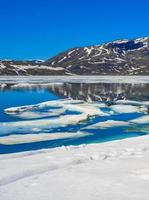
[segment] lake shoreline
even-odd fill
[[[74,83],[133,83],[137,84],[144,83],[149,83],[149,76],[112,76],[108,75],[102,76],[81,76],[77,75],[73,76],[64,76],[60,75],[62,76],[0,76],[0,84],[3,83],[12,83],[10,84],[19,83],[38,83],[36,84],[45,83],[51,83],[56,82],[67,83],[65,82]]]

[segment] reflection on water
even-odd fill
[[[149,84],[143,84],[145,83],[139,84],[127,84],[107,83],[57,83],[51,83],[49,84],[39,84],[41,85],[35,84],[15,84],[17,85],[11,84],[4,84],[3,87],[0,87],[1,91],[17,90],[31,90],[42,91],[42,89],[47,90],[50,92],[54,92],[57,95],[63,98],[69,97],[73,99],[79,100],[90,101],[107,101],[111,100],[111,101],[119,99],[125,99],[143,101],[148,101],[149,99]]]
[[[104,83],[93,84],[77,83],[65,83],[62,85],[53,85],[48,87],[49,91],[53,91],[53,92],[62,97],[70,97],[74,99],[78,99],[88,101],[107,101],[111,100],[111,101],[119,99],[140,100],[144,101],[149,100],[149,84],[120,84],[112,83],[114,84]]]
[[[149,109],[149,84],[133,84],[100,83],[71,83],[52,83],[32,84],[24,83],[10,84],[5,83],[0,85],[0,153],[10,153],[20,151],[32,150],[55,147],[63,145],[77,145],[87,143],[104,142],[119,139],[147,134],[149,133],[149,117],[148,113]]]

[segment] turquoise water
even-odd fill
[[[0,91],[0,120],[1,122],[10,121],[14,121],[14,118],[9,117],[9,115],[6,115],[3,110],[9,107],[21,106],[26,105],[35,104],[40,102],[52,100],[56,100],[59,99],[59,96],[53,93],[46,90],[9,90],[5,91]]]
[[[121,85],[121,91],[119,85],[87,84],[84,85],[80,84],[73,84],[67,83],[69,84],[58,85],[60,86],[54,84],[47,87],[39,88],[19,88],[13,89],[9,87],[0,91],[0,122],[2,125],[5,121],[7,123],[9,128],[9,123],[33,120],[37,119],[24,119],[19,116],[21,115],[11,115],[4,112],[5,108],[35,104],[47,101],[53,101],[57,100],[70,98],[76,100],[82,100],[85,102],[90,101],[92,106],[92,104],[100,104],[104,102],[106,106],[99,109],[104,113],[110,113],[110,105],[114,104],[115,100],[127,98],[132,100],[143,101],[149,101],[148,92],[148,85],[144,85],[144,90],[142,84],[139,88],[142,93],[136,91],[136,87],[129,85],[129,90],[125,85]],[[130,120],[135,119],[139,117],[148,115],[148,113],[140,112],[124,113],[116,113],[103,116],[98,115],[87,118],[85,121],[74,124],[70,124],[63,126],[57,126],[53,128],[49,127],[42,127],[42,129],[35,134],[41,134],[46,132],[46,134],[61,133],[72,133],[81,131],[85,133],[82,137],[60,138],[52,139],[44,141],[32,142],[33,141],[17,144],[18,143],[5,144],[0,142],[0,154],[19,152],[23,151],[36,150],[44,148],[51,148],[60,146],[65,145],[75,145],[104,142],[126,138],[130,137],[134,137],[143,135],[148,134],[148,128],[149,124],[147,123],[139,125],[140,124],[136,124],[129,126],[115,126],[104,129],[99,128],[95,129],[91,127],[86,129],[89,125],[95,124],[99,122],[104,122],[108,120],[123,121],[127,122]],[[19,129],[19,133],[13,126],[14,131],[3,131],[6,126],[0,125],[0,139],[7,136],[18,135],[28,135],[33,133],[27,129],[23,130]],[[57,119],[61,116],[67,116],[80,115],[80,113],[76,110],[71,111],[66,109],[63,113],[57,115],[56,118]],[[47,110],[47,108],[38,109],[34,111],[34,114],[38,113],[42,113],[47,114],[51,108],[49,106]],[[45,117],[39,117],[39,119],[56,119],[53,116],[47,116]],[[57,109],[60,107],[58,105],[51,109]],[[100,95],[100,100],[96,97]],[[36,123],[34,126],[36,127]]]

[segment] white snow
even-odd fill
[[[67,57],[66,56],[64,57],[57,62],[59,63],[65,60]],[[63,68],[62,67],[62,69],[63,69]]]
[[[75,199],[87,200],[149,200],[149,194],[148,190],[149,182],[149,142],[148,144],[149,136],[140,137],[99,144],[83,145],[76,147],[71,146],[69,147],[64,147],[52,149],[4,155],[0,155],[0,199],[3,200],[35,200],[33,199],[42,200],[77,200]]]
[[[28,69],[44,69],[42,70],[46,69],[55,71],[64,70],[62,67],[54,67],[43,65],[14,65],[14,64],[10,66],[14,67],[16,72],[19,73],[20,70],[23,70],[24,71]]]
[[[118,44],[121,44],[126,43],[130,40],[124,39],[122,40],[117,40],[112,43],[116,44],[114,43]]]
[[[146,43],[149,39],[149,37],[142,37],[144,38],[139,38],[134,41]]]
[[[92,47],[88,47],[90,48],[86,47],[83,49],[87,52],[87,56],[89,56],[94,48]]]
[[[140,84],[149,83],[149,76],[82,76],[74,75],[72,76],[32,76],[1,76],[0,79],[0,83],[4,83],[8,84],[8,83],[12,84],[23,83],[38,84],[52,83],[56,82],[61,83],[69,82],[70,83],[127,83]]]
[[[75,49],[68,52],[68,56],[70,56],[73,52],[77,51],[75,50]]]
[[[7,67],[2,63],[0,63],[0,67],[1,69],[5,69]]]

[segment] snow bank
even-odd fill
[[[1,155],[0,160],[0,199],[11,200],[31,200],[35,199],[42,200],[47,200],[51,199],[58,200],[62,199],[69,200],[74,200],[78,199],[85,200],[95,200],[104,199],[109,200],[113,199],[120,200],[148,200],[149,198],[148,188],[149,174],[149,142],[148,144],[149,136],[145,136],[141,137],[133,138],[120,141],[115,141],[101,144],[83,145],[76,147],[71,146],[52,149],[13,154],[5,155]]]
[[[26,83],[36,84],[47,83],[52,83],[56,82],[63,83],[67,82],[72,83],[129,83],[138,84],[143,83],[141,84],[148,83],[149,83],[149,79],[148,76],[94,76],[83,76],[75,75],[73,76],[17,76],[19,77],[13,76],[1,76],[0,79],[0,83],[11,83],[9,84]],[[56,69],[58,69],[57,67]]]

